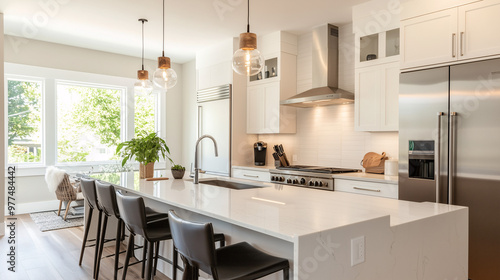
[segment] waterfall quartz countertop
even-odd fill
[[[196,185],[189,178],[181,180],[174,180],[169,171],[156,172],[155,177],[166,176],[170,180],[158,181],[138,180],[138,172],[95,174],[91,177],[112,183],[132,193],[217,220],[289,242],[294,256],[287,256],[293,263],[293,279],[414,279],[416,275],[423,275],[422,279],[467,279],[468,209],[464,207],[432,203],[420,203],[340,192],[317,190],[270,183],[263,183],[242,179],[218,178],[222,180],[242,182],[260,187],[261,188],[238,190],[203,184],[208,176],[200,176],[200,184]],[[365,263],[351,267],[351,239],[363,235],[366,243]],[[319,254],[322,245],[329,255]],[[323,243],[330,244],[331,251],[327,250]],[[377,273],[380,277],[373,278],[373,273]]]
[[[203,179],[215,177],[200,174],[200,184],[195,185],[189,177],[182,180],[173,179],[170,175],[166,176],[166,172],[161,175],[171,178],[169,180],[155,181],[137,180],[138,173],[134,172],[135,179],[124,184],[116,180],[110,182],[133,193],[201,214],[235,224],[282,239],[293,242],[296,237],[386,216],[390,216],[390,225],[394,226],[464,208],[463,207],[444,204],[426,203],[419,203],[340,192],[310,189],[278,184],[257,182],[251,180],[217,177],[222,180],[242,182],[260,187],[253,189],[236,190],[222,187],[203,184]],[[106,180],[109,175],[105,174],[93,174],[94,178]],[[127,173],[115,173],[114,177],[127,175]]]

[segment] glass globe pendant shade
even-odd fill
[[[151,82],[148,78],[148,71],[143,70],[139,70],[138,73],[138,78],[134,84],[134,93],[138,95],[148,95],[152,93],[153,89],[153,85]]]
[[[257,41],[255,33],[247,33],[249,32],[240,34],[240,48],[234,53],[232,67],[235,72],[241,75],[252,76],[257,74],[262,71],[262,69],[264,66],[264,60],[260,52],[256,49],[257,45]]]
[[[171,68],[166,69],[162,68],[158,68],[154,73],[153,77],[153,81],[154,85],[162,89],[170,89],[172,88],[176,85],[177,81],[177,75],[175,71]]]

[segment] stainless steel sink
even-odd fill
[[[264,186],[255,185],[247,184],[239,182],[230,181],[215,179],[209,179],[205,180],[200,180],[199,183],[201,184],[205,184],[222,187],[226,188],[239,190],[244,189],[263,188]]]

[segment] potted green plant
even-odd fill
[[[164,140],[158,136],[155,132],[147,134],[146,132],[141,132],[138,136],[128,141],[123,142],[119,144],[116,149],[116,154],[123,156],[122,165],[123,167],[126,163],[126,162],[134,157],[140,164],[140,178],[152,178],[154,173],[154,163],[160,159],[160,158],[167,159],[173,164],[173,162],[169,156],[170,153],[169,148]]]
[[[176,179],[182,179],[184,175],[185,171],[185,167],[179,164],[173,164],[171,168],[172,176]]]

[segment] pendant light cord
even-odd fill
[[[249,0],[247,0],[247,33],[251,32],[250,31],[249,18]]]
[[[164,54],[165,38],[165,0],[163,0],[163,35],[162,52],[162,56],[166,56]]]
[[[147,20],[141,19],[140,20],[142,23],[142,69],[144,72],[144,22]]]

